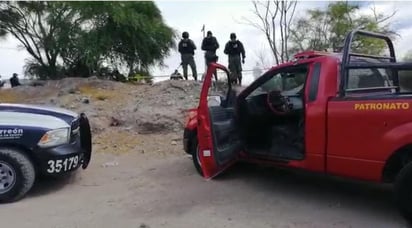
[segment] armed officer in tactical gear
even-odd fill
[[[190,65],[192,73],[193,76],[196,81],[197,79],[197,74],[196,65],[194,59],[194,50],[196,50],[196,46],[193,41],[189,38],[189,33],[185,31],[185,32],[182,33],[182,38],[178,45],[178,50],[181,54],[182,65],[183,71],[183,75],[186,80],[188,80],[187,69],[187,65]]]
[[[216,51],[219,47],[219,44],[216,38],[216,37],[213,36],[211,31],[207,31],[207,36],[203,39],[201,49],[205,51],[205,62],[207,67],[211,62],[217,62],[218,58],[217,54],[216,56]],[[215,78],[217,81],[217,73],[216,71],[214,72]]]
[[[241,85],[242,75],[242,71],[241,60],[244,65],[245,59],[245,52],[243,44],[238,40],[236,38],[236,34],[231,32],[230,37],[230,41],[227,42],[225,46],[224,53],[228,55],[229,67],[229,69],[233,77],[235,82],[237,81],[239,85]]]

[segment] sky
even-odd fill
[[[201,43],[203,36],[201,29],[204,23],[206,30],[211,30],[221,46],[216,53],[219,57],[219,62],[225,65],[227,64],[227,56],[223,53],[224,45],[229,39],[230,33],[235,32],[239,40],[244,44],[246,51],[246,62],[243,67],[244,70],[250,70],[255,66],[258,59],[258,54],[263,53],[269,65],[273,64],[271,54],[264,36],[260,31],[253,27],[242,23],[242,18],[254,19],[253,15],[251,11],[253,7],[251,1],[247,0],[239,1],[230,0],[230,1],[219,0],[205,1],[185,1],[157,0],[155,2],[159,8],[166,23],[177,31],[179,35],[184,31],[189,32],[191,38],[197,46],[195,57],[198,72],[202,73],[205,67],[203,53],[200,49]],[[397,9],[396,15],[391,20],[393,28],[397,29],[401,37],[394,42],[397,57],[401,58],[408,50],[412,49],[411,45],[412,37],[412,22],[410,14],[412,11],[412,2],[404,1],[395,1],[391,2],[387,1],[368,1],[362,3],[361,14],[371,14],[370,8],[374,3],[378,12],[390,13]],[[18,42],[9,36],[7,39],[0,40],[0,74],[3,78],[9,78],[14,71],[23,76],[23,66],[26,60],[29,56],[25,50],[20,50],[16,49]],[[174,49],[165,60],[166,67],[162,68],[156,67],[151,71],[155,75],[170,75],[177,68],[180,63],[180,55]],[[328,1],[299,1],[295,15],[302,16],[307,9],[327,7]]]

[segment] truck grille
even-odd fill
[[[70,143],[71,141],[71,143],[76,141],[76,139],[78,136],[80,132],[80,123],[79,118],[77,118],[73,120],[71,124]]]

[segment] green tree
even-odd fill
[[[25,71],[29,74],[33,74],[41,78],[55,79],[65,75],[74,76],[88,76],[99,71],[104,64],[109,64],[113,70],[122,69],[126,65],[130,74],[139,71],[148,71],[149,67],[155,64],[163,65],[163,59],[169,54],[169,50],[175,47],[175,32],[165,24],[158,8],[153,2],[0,2],[0,35],[10,34],[20,42],[32,57],[27,63]]]
[[[291,32],[291,52],[296,52],[306,50],[320,50],[331,49],[335,51],[340,51],[347,33],[354,29],[360,29],[387,34],[394,40],[397,34],[391,28],[387,20],[395,15],[396,11],[389,15],[377,13],[375,8],[371,7],[371,16],[357,16],[360,8],[359,3],[355,2],[334,2],[329,4],[326,9],[312,9],[307,11],[308,16],[298,18],[293,25]],[[357,52],[372,54],[381,54],[387,45],[384,41],[360,36],[354,38],[354,45],[352,49]]]
[[[158,64],[163,65],[164,57],[168,56],[171,48],[175,48],[176,45],[175,40],[176,35],[175,31],[164,23],[161,13],[153,2],[72,2],[73,7],[81,9],[81,14],[85,21],[90,24],[92,29],[83,37],[80,47],[87,46],[90,52],[73,59],[81,59],[95,61],[94,56],[100,52],[103,59],[120,68],[124,66],[128,68],[128,75],[132,75],[141,71],[148,72],[151,65]],[[76,52],[71,54],[71,56],[75,55],[80,52]]]
[[[31,71],[41,73],[40,77],[58,78],[58,58],[61,47],[61,43],[59,41],[62,37],[61,32],[76,26],[76,24],[72,24],[75,15],[65,3],[61,2],[56,2],[52,4],[49,2],[0,2],[0,35],[4,36],[9,34],[16,38],[32,57],[33,59],[29,61],[29,66],[36,66],[36,70]]]

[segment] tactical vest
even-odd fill
[[[234,41],[229,41],[229,46],[228,51],[229,55],[239,55],[241,52],[240,42],[238,41],[232,42]]]
[[[212,46],[214,47],[216,43],[215,39],[212,37],[206,37],[204,43],[205,46],[208,47]],[[212,50],[210,51],[212,51],[216,50],[214,49]]]
[[[181,47],[182,53],[187,54],[194,54],[194,50],[189,39],[185,40],[182,39],[181,42]]]

